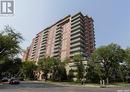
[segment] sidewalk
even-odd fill
[[[87,87],[100,88],[101,87],[100,84],[86,84],[82,85],[77,83],[76,85],[76,83],[62,82],[56,82],[55,82],[48,81],[43,83],[47,83],[52,84],[63,86],[67,86],[76,87]],[[105,85],[106,88],[117,88],[121,86],[111,85]]]
[[[106,85],[101,87],[101,85],[99,84],[90,84],[88,83],[87,85],[87,83],[83,85],[79,84],[81,83],[67,82],[59,82],[45,81],[47,82],[43,81],[23,81],[26,82],[30,83],[28,82],[33,83],[31,82],[36,83],[45,83],[57,85],[62,86],[75,87],[86,87],[99,88],[126,88],[130,86],[115,85],[117,84],[113,85],[115,84]]]
[[[97,88],[129,88],[130,86],[114,85],[112,84],[103,86],[101,87],[101,85],[99,84],[90,84],[88,83],[87,85],[87,83],[83,85],[82,85],[79,83],[63,82],[56,82],[46,81],[48,82],[43,82],[46,83],[53,84],[63,86],[77,87],[88,87]]]

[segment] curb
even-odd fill
[[[41,83],[52,84],[61,86],[65,86],[68,87],[66,86],[71,87],[84,87],[97,88],[123,88],[121,87],[125,88],[123,86],[115,85],[106,85],[103,87],[99,85],[89,84],[79,85],[81,84],[76,84],[62,83],[54,82],[48,81],[44,82],[46,81],[25,81],[22,83],[27,83],[25,82],[29,83],[33,83],[31,82],[36,83]],[[2,85],[1,83],[0,85]]]
[[[75,85],[67,84],[59,83],[47,82],[43,82],[46,83],[58,85],[63,86],[78,87],[85,87],[98,88],[121,88],[121,86],[111,85],[105,85],[105,87],[101,87],[100,85],[91,85],[87,84],[83,85]]]
[[[67,84],[59,83],[47,82],[43,82],[46,83],[53,84],[63,86],[64,86],[77,87],[89,87],[96,88],[100,88],[100,86],[92,85],[86,85],[88,84],[84,85],[75,85]]]

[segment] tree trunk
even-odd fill
[[[103,83],[102,80],[100,78],[100,84],[102,87]]]
[[[109,83],[109,78],[107,76],[106,82],[107,80],[107,86]]]
[[[102,81],[104,87],[105,84],[105,80]]]

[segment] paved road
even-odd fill
[[[37,83],[23,83],[25,82],[21,83],[17,85],[11,85],[7,83],[4,83],[1,87],[0,85],[0,89],[14,89],[27,88],[46,88],[59,87],[63,87],[61,86],[56,85],[52,84],[42,83],[35,82]]]
[[[76,87],[72,87],[62,86],[50,84],[42,83],[22,83],[18,85],[10,85],[6,83],[2,86],[0,86],[0,92],[119,92],[116,90],[123,90],[120,88],[90,88]]]

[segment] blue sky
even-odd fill
[[[80,11],[84,14],[86,14],[93,17],[94,21],[95,28],[96,42],[96,47],[98,47],[102,45],[106,45],[113,42],[114,43],[116,43],[120,45],[124,48],[130,46],[130,0],[15,0],[15,14],[12,18],[11,16],[5,17],[0,16],[0,28],[3,28],[5,24],[6,25],[9,25],[16,29],[16,30],[22,34],[25,40],[21,45],[24,49],[28,46],[29,46],[33,37],[35,37],[35,35],[43,29],[49,26],[67,15],[72,14],[72,15]]]

